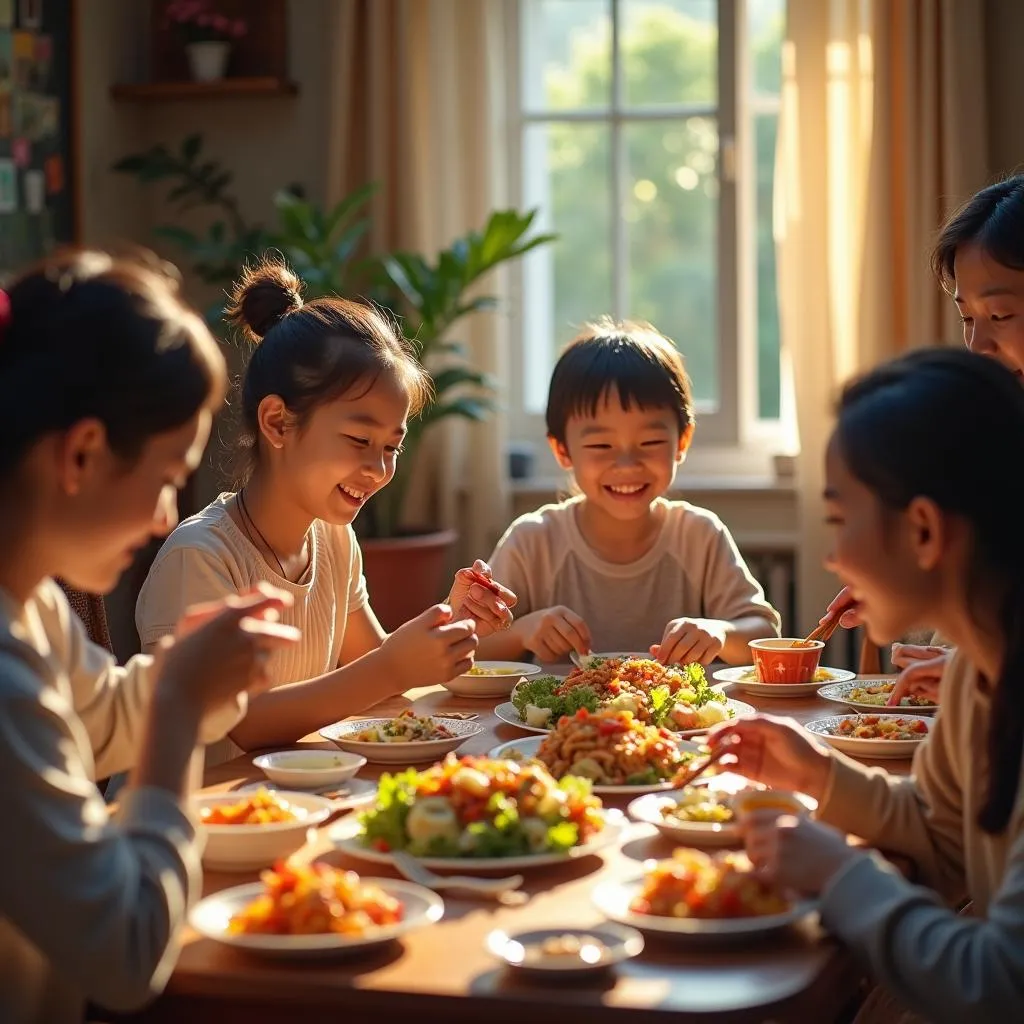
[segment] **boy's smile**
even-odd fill
[[[633,405],[624,409],[615,388],[610,388],[591,415],[573,415],[567,421],[565,444],[549,439],[556,458],[562,468],[572,471],[578,486],[587,500],[615,519],[631,519],[647,514],[653,502],[669,489],[689,443],[689,435],[681,436],[676,412],[668,408],[643,408]]]

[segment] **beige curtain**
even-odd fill
[[[505,67],[501,4],[446,0],[339,0],[336,11],[329,179],[335,200],[368,180],[380,185],[374,202],[371,244],[375,251],[410,249],[431,257],[458,236],[482,226],[491,210],[508,206],[505,176]],[[484,424],[446,423],[425,444],[412,487],[410,521],[457,527],[461,534],[460,558],[486,557],[509,518],[510,507],[504,460],[505,420],[500,413]],[[500,302],[498,311],[481,314],[455,325],[472,365],[501,380],[508,379],[506,321]],[[503,298],[506,286],[501,272],[484,283],[488,292]]]
[[[928,252],[936,230],[947,213],[987,181],[983,84],[982,5],[973,0],[788,0],[775,211],[783,343],[792,366],[799,437],[799,630],[808,631],[836,591],[836,580],[822,568],[829,540],[822,522],[823,454],[833,423],[833,404],[841,384],[849,377],[911,346],[959,342],[955,318],[928,270]]]

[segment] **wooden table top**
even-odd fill
[[[485,949],[484,938],[494,927],[509,931],[538,927],[587,927],[603,919],[589,899],[597,882],[638,875],[644,859],[669,856],[673,846],[648,825],[633,825],[621,849],[526,873],[527,904],[515,907],[445,895],[444,919],[378,950],[347,959],[320,961],[278,961],[255,958],[189,933],[166,993],[148,1010],[131,1020],[203,1023],[243,1020],[248,1024],[297,1020],[318,1013],[343,1013],[346,1024],[411,1015],[416,1022],[560,1023],[585,1017],[592,1024],[668,1020],[681,1024],[835,1021],[855,999],[861,974],[851,957],[810,921],[757,945],[696,947],[648,937],[644,953],[607,976],[556,984],[528,982],[507,972]],[[417,689],[382,703],[372,713],[391,716],[411,703],[418,713],[438,714],[446,710],[477,711],[485,731],[459,748],[459,753],[484,753],[499,742],[525,735],[495,718],[491,701],[461,698],[440,687]],[[767,700],[732,692],[763,711],[804,721],[837,713],[837,706],[817,697]],[[261,776],[247,756],[210,770],[207,780],[211,791],[230,789]],[[254,879],[255,874],[210,873],[205,877],[204,894]],[[330,861],[371,875],[398,876],[388,868],[331,854]],[[907,774],[910,761],[886,761],[885,766],[894,773]],[[359,774],[372,779],[385,769],[369,765]],[[299,745],[331,747],[312,735]],[[628,801],[605,798],[606,805],[623,808]]]

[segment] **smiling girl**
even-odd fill
[[[650,652],[665,663],[710,662],[718,656],[736,664],[749,659],[748,640],[777,635],[780,619],[749,572],[726,527],[712,512],[684,502],[665,499],[693,436],[694,416],[690,382],[676,347],[651,326],[603,321],[588,327],[565,349],[553,372],[546,415],[549,444],[560,467],[572,473],[579,495],[522,517],[510,526],[490,559],[495,571],[519,596],[513,628],[481,642],[482,656],[513,659],[529,651],[542,662],[562,662],[570,652],[609,651]]]
[[[247,272],[234,291],[230,314],[256,345],[241,387],[242,485],[236,493],[225,493],[174,531],[158,554],[136,603],[136,622],[144,649],[155,645],[187,604],[235,593],[265,580],[293,595],[282,621],[302,628],[304,641],[298,648],[277,654],[269,666],[275,687],[251,702],[248,715],[230,735],[236,745],[211,752],[212,761],[232,756],[239,750],[289,743],[326,724],[361,711],[385,697],[419,685],[443,682],[469,669],[479,634],[504,627],[516,597],[506,589],[497,594],[473,582],[471,570],[460,570],[446,604],[433,607],[387,636],[368,603],[359,547],[350,524],[368,499],[393,478],[409,420],[430,399],[430,381],[392,321],[377,308],[337,298],[319,298],[303,304],[298,279],[283,264],[267,261]],[[485,563],[473,568],[490,574]]]
[[[871,640],[881,644],[929,623],[958,646],[944,675],[944,705],[914,762],[913,776],[901,779],[861,765],[817,743],[791,722],[762,718],[739,722],[711,735],[713,748],[728,736],[738,737],[737,771],[776,787],[801,790],[819,800],[818,822],[760,814],[745,824],[746,849],[760,871],[785,887],[820,897],[824,924],[866,959],[879,982],[911,1011],[931,1022],[1020,1020],[1024,1011],[1024,548],[1019,519],[1024,500],[1024,478],[1003,468],[1024,463],[1024,391],[1006,367],[964,351],[923,350],[876,370],[846,388],[827,455],[827,514],[835,535],[829,566],[852,591]],[[913,859],[924,885],[912,885],[880,857],[847,843],[845,832]],[[955,914],[965,897],[974,901],[971,918]],[[935,429],[943,430],[943,444],[933,444]]]

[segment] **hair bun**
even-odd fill
[[[301,308],[303,304],[301,295],[302,285],[300,279],[282,260],[266,258],[259,263],[245,268],[240,279],[234,285],[227,310],[228,319],[237,326],[243,328],[253,341],[258,342],[283,318]]]

